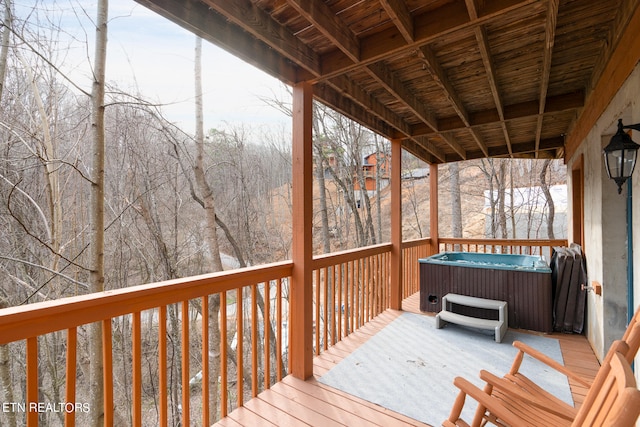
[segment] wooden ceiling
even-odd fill
[[[313,81],[315,98],[387,138],[401,138],[405,149],[430,163],[442,163],[484,157],[519,157],[558,158],[563,156],[565,137],[580,114],[591,89],[595,86],[640,0],[242,0],[136,0],[151,9],[283,81],[289,84],[305,81]]]

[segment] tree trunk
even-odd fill
[[[555,239],[554,228],[554,224],[555,208],[551,193],[548,185],[546,181],[546,175],[551,161],[550,159],[546,159],[543,164],[542,169],[540,173],[540,183],[543,192],[545,196],[548,207],[547,232],[548,238],[552,240]]]
[[[501,231],[501,236],[504,240],[508,237],[507,227],[506,210],[505,202],[506,184],[506,163],[504,160],[500,160],[499,168],[498,185],[498,208],[499,224]]]
[[[2,99],[2,97],[6,72],[8,53],[9,44],[10,36],[10,27],[12,23],[11,8],[11,0],[5,0],[4,20],[4,24],[2,33],[0,41],[0,102]]]
[[[0,381],[2,384],[3,390],[4,402],[16,402],[14,397],[13,384],[11,372],[11,357],[8,344],[0,345]],[[11,427],[16,427],[16,413],[13,411],[7,411],[2,416],[6,416],[7,424]],[[4,298],[0,298],[0,309],[8,308],[8,303]]]
[[[451,228],[452,237],[457,238],[462,238],[462,217],[461,202],[460,185],[459,162],[449,163],[450,183],[451,205],[451,212],[452,230]],[[459,245],[456,245],[455,250],[460,250]]]
[[[316,150],[317,152],[315,157],[316,165],[316,179],[318,183],[319,191],[320,212],[321,216],[323,249],[324,253],[329,253],[331,250],[329,226],[326,193],[326,189],[324,177],[324,158],[322,154],[322,147],[316,145]]]
[[[104,290],[104,190],[105,148],[104,107],[107,39],[108,0],[99,0],[97,5],[96,38],[92,92],[92,129],[93,137],[91,181],[91,249],[90,292],[100,292]],[[92,425],[96,427],[104,425],[103,363],[102,344],[102,324],[95,323],[90,326],[90,375],[91,411]]]
[[[8,54],[9,38],[10,32],[9,27],[11,24],[11,0],[5,0],[4,23],[5,23],[1,38],[0,55],[0,106],[1,104],[6,72],[6,66]],[[11,379],[11,361],[9,347],[6,343],[0,346],[0,382],[2,383],[4,402],[15,402],[13,388],[13,383]],[[16,427],[16,415],[14,411],[5,412],[7,423],[10,427]],[[9,307],[7,302],[3,297],[0,301],[0,309]]]
[[[202,55],[202,41],[201,37],[196,37],[195,54],[195,89],[196,111],[196,133],[195,137],[197,148],[196,162],[194,168],[194,173],[197,187],[204,203],[206,226],[205,235],[210,251],[211,268],[213,272],[223,270],[217,234],[215,206],[213,193],[206,179],[204,167],[204,139],[202,77],[201,65]],[[209,297],[210,311],[202,314],[203,320],[208,317],[209,325],[209,346],[210,378],[203,378],[203,381],[209,381],[209,415],[215,417],[217,413],[218,403],[218,379],[220,368],[220,336],[219,321],[220,295],[216,294]]]

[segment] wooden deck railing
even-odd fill
[[[88,346],[86,338],[88,325],[96,322],[102,325],[104,398],[105,424],[142,425],[143,414],[145,424],[164,425],[179,423],[183,425],[209,425],[235,407],[244,405],[245,382],[251,382],[250,395],[254,396],[286,375],[286,325],[288,317],[287,294],[292,267],[291,261],[200,276],[9,308],[0,311],[0,344],[10,345],[13,355],[23,355],[24,374],[15,378],[26,378],[26,392],[13,408],[19,425],[37,425],[40,417],[43,424],[49,424],[44,416],[55,416],[43,405],[40,386],[52,380],[43,378],[47,362],[40,361],[50,349],[39,345],[45,341],[58,340],[57,349],[63,350],[47,363],[59,363],[62,359],[65,372],[63,403],[55,402],[62,410],[57,412],[67,426],[87,425],[86,412],[101,410],[89,406],[89,390],[87,381],[77,384],[77,378],[85,378],[86,353],[78,354],[80,346]],[[219,325],[222,343],[230,341],[233,330],[237,335],[231,347],[210,342],[210,331],[214,321],[204,321],[200,313],[211,313],[212,304],[220,304]],[[210,388],[218,383],[211,375],[214,367],[210,361],[210,354],[220,354],[219,385],[220,406],[215,414],[210,413]],[[114,354],[114,345],[122,350],[122,355]],[[251,346],[245,351],[245,341]],[[203,377],[210,380],[193,381]],[[83,409],[77,411],[70,404]]]
[[[390,301],[390,283],[389,279],[391,244],[382,244],[364,248],[318,256],[314,258],[315,355],[339,341],[389,307]]]
[[[408,241],[404,241],[402,247],[403,276],[402,295],[403,300],[419,291],[419,265],[418,260],[432,255],[431,250],[431,238],[424,238]]]
[[[0,310],[0,345],[10,346],[15,366],[22,366],[26,380],[24,394],[17,397],[26,409],[18,415],[18,424],[48,423],[41,411],[28,410],[42,399],[41,387],[55,380],[44,367],[62,361],[65,370],[61,398],[65,404],[82,404],[84,409],[99,410],[87,407],[89,392],[85,369],[88,324],[102,325],[105,394],[104,411],[108,423],[169,425],[175,423],[208,425],[281,379],[290,371],[288,344],[290,331],[288,298],[293,264],[288,261],[261,266],[145,285]],[[314,305],[314,353],[319,354],[357,329],[390,306],[391,244],[381,245],[318,256],[313,259]],[[439,239],[440,250],[461,250],[487,252],[541,253],[567,241]],[[431,240],[427,238],[403,242],[403,298],[419,291],[419,258],[430,256]],[[59,418],[69,426],[85,424],[86,413],[76,410],[63,410]],[[220,343],[213,342],[212,328],[220,328]],[[200,314],[216,312],[219,304],[220,315],[217,320]],[[45,342],[57,341],[53,357]],[[211,395],[219,402],[219,407],[210,409]],[[219,355],[219,363],[210,357]]]
[[[459,251],[489,253],[523,254],[530,255],[543,255],[548,263],[553,253],[553,248],[560,246],[567,246],[569,242],[565,239],[548,240],[536,239],[478,239],[456,238],[439,238],[439,252],[452,251]]]

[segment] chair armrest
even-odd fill
[[[499,377],[485,370],[480,370],[480,378],[495,389],[500,390],[504,395],[508,396],[509,400],[526,402],[526,403],[537,407],[545,411],[571,421],[575,418],[576,413],[576,409],[565,402],[553,397],[553,401],[549,400],[551,398],[541,398],[524,390],[508,379]]]
[[[520,341],[514,341],[512,345],[520,351],[556,370],[571,379],[583,385],[588,388],[590,387],[592,383],[564,366],[555,360],[541,352],[527,345]]]
[[[470,397],[477,401],[484,408],[507,424],[514,426],[525,426],[527,423],[508,409],[498,400],[477,387],[467,380],[461,377],[456,377],[453,384],[461,390],[461,397],[459,396],[457,403],[461,400],[464,404],[465,395]],[[442,425],[461,425],[457,423],[462,404],[459,407],[460,411],[453,411],[448,420]]]

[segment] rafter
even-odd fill
[[[361,2],[337,3],[324,0],[136,0],[290,85],[305,81],[314,85],[317,99],[382,136],[403,140],[403,145],[424,159],[438,163],[478,157],[570,155],[583,131],[576,132],[572,120],[579,113],[583,116],[600,108],[584,108],[585,98],[592,89],[588,82],[610,74],[611,53],[633,20],[640,0],[614,0],[594,3],[590,8],[569,0],[469,0],[432,1],[380,0],[373,4]],[[525,144],[518,142],[529,132],[531,141]],[[558,141],[568,134],[566,149]],[[563,87],[567,93],[550,97]],[[562,54],[562,62],[552,59]]]
[[[277,52],[268,44],[257,40],[249,34],[230,22],[223,16],[208,7],[198,0],[136,0],[137,2],[180,25],[184,28],[217,45],[236,56],[276,77],[292,83],[299,79],[309,79],[318,74],[320,68],[318,56],[303,47],[298,42],[294,43],[300,49],[304,50],[309,58],[307,62],[303,67],[308,73],[300,69],[297,64],[287,59]]]
[[[407,43],[412,43],[414,40],[414,30],[413,19],[409,10],[405,2],[400,0],[380,0],[381,4],[395,25],[398,30],[402,35]]]
[[[411,146],[413,143],[425,150],[431,154],[440,162],[445,162],[446,157],[444,152],[441,150],[426,137],[419,137],[417,138],[412,138],[411,140],[407,140],[402,144],[404,145]]]
[[[527,157],[535,157],[536,151],[535,142],[533,139],[532,141],[523,143],[513,144],[511,152],[509,152],[505,146],[489,147],[489,157],[507,157],[531,155]],[[564,148],[564,139],[561,137],[542,139],[537,150],[538,153],[547,152],[553,153],[550,157],[557,158],[556,153]],[[468,160],[486,157],[482,151],[478,150],[479,151],[467,151]],[[459,159],[454,155],[447,155],[447,162],[458,161]]]
[[[409,91],[403,83],[399,81],[387,66],[382,63],[377,63],[369,66],[368,70],[371,76],[375,78],[389,92],[411,109],[414,114],[435,131],[437,131],[437,122],[435,114],[427,109],[424,104],[417,99],[414,94]]]
[[[488,154],[486,145],[482,141],[479,135],[471,126],[469,120],[469,115],[457,93],[433,52],[428,46],[424,46],[419,49],[418,54],[422,57],[425,68],[431,75],[434,82],[440,87],[458,115],[481,150]],[[456,146],[451,138],[442,136],[443,138],[464,160],[466,155],[459,145]]]
[[[450,133],[440,133],[439,135],[448,145],[452,147],[455,152],[460,156],[462,160],[467,160],[467,153],[465,149],[454,139]]]
[[[373,131],[386,136],[397,136],[397,131],[386,122],[382,120],[366,108],[354,102],[350,99],[343,96],[331,86],[325,83],[321,83],[314,86],[314,95],[316,99],[330,106],[335,110],[359,123]]]
[[[334,14],[326,3],[322,2],[303,0],[287,0],[288,3],[295,9],[319,31],[326,37],[354,62],[358,62],[360,58],[360,51],[359,42],[357,38],[340,19]]]
[[[534,116],[538,114],[538,100],[509,105],[504,107],[504,113],[501,118],[495,109],[476,112],[470,114],[470,123],[471,127],[475,127],[510,121]],[[545,114],[550,114],[560,112],[581,109],[584,105],[584,92],[574,92],[546,98],[545,105]],[[438,127],[441,132],[464,129],[467,125],[457,116],[445,117],[438,120]],[[436,134],[431,127],[424,125],[413,125],[411,135],[415,136]]]
[[[555,42],[555,37],[559,0],[549,0],[548,6],[547,17],[545,28],[545,41],[543,59],[543,64],[541,73],[539,113],[536,128],[536,152],[538,149],[542,132],[543,121],[546,104],[545,105],[549,82],[553,49]]]
[[[408,124],[376,99],[366,92],[354,82],[345,76],[340,76],[326,82],[338,91],[352,99],[353,101],[369,111],[380,119],[387,122],[396,129],[399,134],[398,137],[406,137],[410,136],[411,128]]]
[[[501,0],[494,3],[491,10],[474,20],[469,19],[464,3],[458,1],[446,4],[434,10],[413,16],[414,36],[414,43],[408,43],[395,26],[360,39],[360,62],[355,64],[339,50],[324,53],[321,57],[322,67],[322,73],[321,80],[331,78],[416,49],[423,45],[428,44],[449,33],[484,24],[512,11],[537,3],[537,0]]]
[[[281,55],[316,76],[321,74],[321,64],[320,59],[316,52],[299,40],[291,31],[274,20],[264,11],[248,0],[203,0],[205,4],[215,11],[223,15],[236,26],[272,48]],[[152,0],[156,3],[176,0]],[[186,0],[194,4],[198,2]]]

